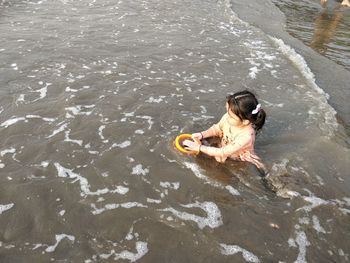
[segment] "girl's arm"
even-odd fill
[[[208,129],[204,131],[200,132],[201,137],[200,139],[208,138],[209,137],[220,136],[221,134],[221,129],[220,129],[218,124],[215,124]]]
[[[224,121],[225,115],[224,115],[219,122],[215,124],[208,129],[199,133],[194,134],[195,136],[193,137],[198,137],[198,139],[202,140],[202,139],[210,137],[218,136],[222,136],[222,124]],[[200,137],[199,135],[200,133]]]
[[[247,146],[251,143],[251,138],[248,136],[242,136],[236,142],[232,143],[220,148],[202,145],[199,147],[199,151],[204,153],[210,156],[217,157],[224,160],[228,157],[231,156]]]

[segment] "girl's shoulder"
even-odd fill
[[[220,129],[224,129],[222,128],[228,124],[227,119],[228,115],[226,112],[221,118],[219,122],[216,124],[219,125]]]
[[[243,147],[243,146],[252,145],[254,144],[255,138],[255,131],[253,128],[245,127],[246,128],[242,128],[239,132],[238,131],[235,137],[235,142],[239,144]]]
[[[242,128],[238,128],[237,132],[236,130],[237,136],[237,137],[244,138],[242,137],[251,138],[255,138],[255,131],[251,124],[248,125]]]
[[[223,114],[223,115],[220,120],[219,122],[221,123],[222,122],[226,122],[228,117],[228,113],[227,113]]]

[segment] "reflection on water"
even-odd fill
[[[350,70],[350,8],[342,7],[339,2],[332,1],[328,1],[327,5],[323,8],[318,1],[302,0],[297,0],[293,1],[289,0],[273,1],[286,15],[287,19],[287,31],[293,36],[299,39],[321,54]]]
[[[315,23],[315,28],[314,32],[310,46],[314,49],[323,54],[327,51],[328,46],[333,39],[335,32],[336,34],[337,27],[341,21],[344,15],[342,11],[336,9],[333,13],[329,13],[326,9],[316,18]]]

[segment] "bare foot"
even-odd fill
[[[350,7],[350,1],[348,0],[343,0],[341,4],[341,5],[346,7]]]
[[[327,0],[320,0],[320,3],[322,7],[325,7],[327,3]],[[343,0],[345,1],[347,0]]]

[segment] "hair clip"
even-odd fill
[[[251,96],[251,94],[240,94],[242,95],[238,95],[234,96],[233,94],[234,98],[236,99],[240,99],[238,98],[244,97]]]
[[[257,104],[256,108],[251,112],[253,115],[257,114],[260,110],[261,108],[261,104]]]

